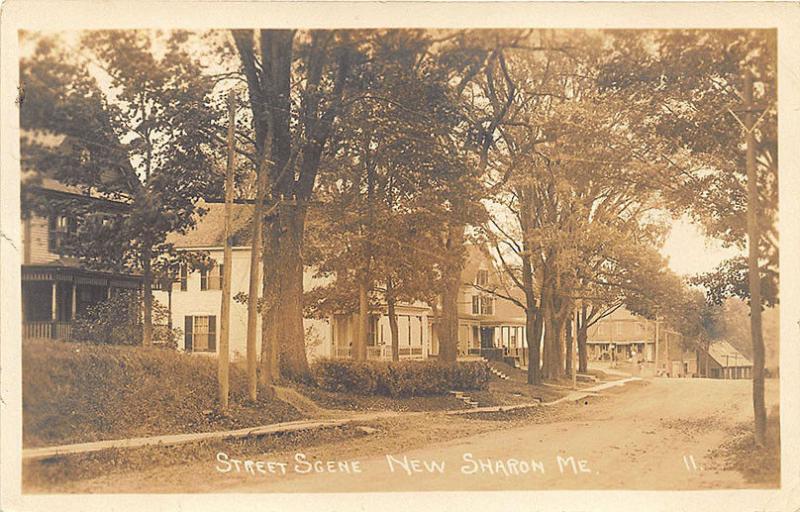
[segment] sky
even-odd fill
[[[711,271],[722,261],[731,257],[744,254],[744,251],[736,248],[725,248],[718,240],[707,238],[697,226],[689,221],[689,217],[685,216],[673,222],[671,231],[661,252],[664,256],[669,258],[669,266],[672,270],[681,275],[691,275]]]

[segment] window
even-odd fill
[[[481,315],[493,315],[493,297],[482,296],[481,299]]]
[[[488,296],[473,295],[472,298],[472,314],[477,315],[493,315],[493,298]]]
[[[62,215],[51,215],[48,220],[48,250],[52,253],[57,253],[62,246],[65,239],[70,235],[75,233],[77,229],[77,224],[75,218]]]
[[[483,270],[483,269],[478,271],[476,279],[476,284],[479,286],[484,286],[488,285],[489,278],[488,271],[489,270]]]
[[[201,286],[200,284],[201,291],[210,290],[222,290],[222,278],[224,271],[224,264],[214,264],[210,271],[208,270],[201,270]]]
[[[179,289],[182,291],[187,291],[187,286],[188,270],[185,264],[182,264],[178,274],[174,276],[173,287],[174,289],[174,284],[177,283],[179,284]]]
[[[210,316],[185,316],[185,350],[191,352],[216,352],[216,317],[212,315]]]

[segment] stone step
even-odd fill
[[[502,372],[491,366],[489,366],[490,371],[495,375],[501,379],[504,380],[508,380],[511,378],[510,377]]]

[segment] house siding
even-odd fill
[[[186,291],[181,291],[179,285],[174,288],[172,294],[172,326],[183,328],[186,316],[217,316],[217,333],[219,329],[222,294],[221,290],[201,290],[200,271],[188,272]],[[230,311],[230,330],[229,345],[232,360],[246,358],[247,319],[247,305],[232,300]],[[322,340],[319,344],[308,348],[313,349],[310,358],[330,357],[330,344],[331,330],[328,320],[304,319],[307,341]],[[250,254],[249,250],[233,250],[232,255],[231,282],[231,298],[240,293],[247,293],[249,289],[249,278]],[[165,307],[170,300],[166,291],[154,291],[155,298]],[[223,262],[223,250],[208,250],[210,257],[218,263]],[[259,315],[257,326],[256,351],[260,355],[261,347],[261,323]],[[179,349],[186,350],[183,335],[179,341]],[[306,286],[312,285],[311,278],[307,275]]]
[[[52,253],[48,250],[48,219],[37,216],[32,216],[28,221],[30,226],[25,226],[26,220],[22,220],[22,241],[25,248],[25,255],[29,260],[23,262],[26,264],[32,264],[32,265],[49,263],[59,258],[59,255]],[[25,237],[30,233],[30,241]]]

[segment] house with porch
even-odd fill
[[[650,362],[655,361],[656,327],[655,322],[632,314],[624,308],[620,308],[587,329],[587,353],[590,360],[627,360],[634,356],[643,361]],[[659,335],[664,343],[666,338],[675,335],[660,324]]]
[[[466,246],[467,258],[462,272],[458,303],[459,311],[458,352],[460,356],[485,355],[496,357],[500,355],[507,355],[520,358],[525,347],[525,312],[519,305],[507,299],[498,296],[498,294],[524,301],[518,290],[505,287],[500,271],[485,248],[470,244]],[[432,355],[438,354],[438,341],[434,327],[437,318],[431,318]]]
[[[81,217],[62,205],[91,206],[91,211],[111,214],[128,208],[125,201],[104,196],[89,186],[65,185],[47,174],[27,166],[23,158],[21,182],[24,192],[22,196],[22,231],[23,261],[21,271],[22,339],[70,339],[72,321],[89,307],[112,296],[120,290],[140,290],[142,278],[137,275],[96,271],[83,268],[79,261],[63,254],[63,244],[78,228]],[[22,137],[32,137],[61,151],[70,151],[69,141],[66,137],[47,134],[22,133]],[[102,174],[100,179],[112,183],[125,178],[116,170],[110,169]]]
[[[698,374],[694,355],[684,348],[681,334],[670,327],[662,320],[650,320],[632,313],[621,307],[589,328],[587,334],[587,350],[589,359],[597,361],[628,361],[640,363],[651,363],[658,366],[654,369],[656,374],[671,377],[689,377]]]

